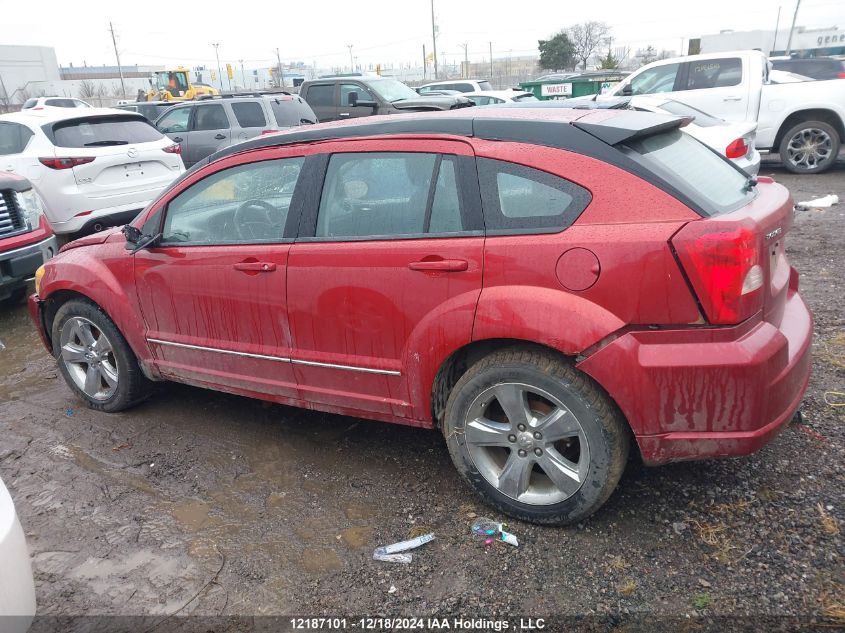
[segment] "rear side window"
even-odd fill
[[[628,143],[626,153],[672,185],[698,205],[708,216],[733,211],[748,203],[757,194],[747,188],[748,176],[728,161],[689,135],[677,129]]]
[[[109,118],[90,118],[58,122],[52,125],[52,139],[55,145],[61,147],[71,147],[75,148],[132,144],[158,141],[164,137],[148,121],[138,118],[107,117]]]
[[[311,106],[330,106],[334,105],[334,84],[317,84],[309,87],[307,91],[307,100]]]
[[[490,159],[478,159],[478,166],[487,234],[551,233],[561,231],[573,223],[590,202],[591,196],[587,190],[577,184],[546,172],[507,162]]]
[[[17,154],[23,151],[33,136],[33,132],[28,128],[20,124],[8,122],[0,122],[0,155],[10,155]]]
[[[288,127],[316,123],[318,119],[310,106],[298,97],[284,97],[274,99],[270,102],[274,116],[279,127]]]
[[[223,106],[220,104],[197,106],[195,114],[195,119],[192,130],[202,131],[225,129],[229,128],[229,122]]]
[[[231,106],[239,125],[244,128],[257,127],[266,127],[266,120],[261,105],[256,102],[242,102],[238,103],[232,103]]]
[[[334,154],[330,159],[317,218],[316,237],[332,239],[384,239],[445,233],[457,233],[477,228],[466,226],[462,215],[461,194],[457,174],[457,159],[452,156],[427,153],[373,153]]]
[[[725,58],[721,59],[713,59],[694,62],[689,62],[689,70],[685,90],[706,89],[739,85],[742,78],[742,63],[740,58]]]

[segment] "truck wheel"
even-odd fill
[[[622,475],[629,453],[629,434],[624,420],[613,404],[593,381],[560,357],[549,351],[516,347],[494,352],[471,367],[460,379],[450,394],[445,410],[444,431],[451,456],[459,472],[485,501],[507,515],[531,522],[562,525],[582,520],[597,510],[610,496]]]
[[[800,174],[824,172],[834,164],[838,156],[840,148],[840,140],[837,131],[827,123],[819,121],[805,121],[799,123],[791,128],[784,134],[779,147],[779,154],[785,168],[790,172]]]
[[[87,301],[71,300],[60,307],[55,316],[52,327],[53,350],[60,370],[68,385],[89,408],[106,412],[117,412],[130,407],[146,398],[151,391],[151,383],[142,373],[134,354],[122,335],[108,316],[97,306]]]
[[[22,303],[26,296],[27,292],[27,286],[14,289],[6,298],[0,300],[0,306],[5,307],[10,307]]]

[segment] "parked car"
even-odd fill
[[[677,128],[681,118],[642,112],[545,109],[468,108],[463,110],[305,127],[259,137],[222,151],[182,177],[127,227],[77,240],[41,268],[28,307],[39,333],[72,391],[95,411],[120,412],[150,395],[151,380],[172,380],[291,405],[441,430],[459,472],[488,503],[513,517],[552,524],[583,520],[607,500],[622,475],[632,443],[647,465],[754,452],[788,423],[801,402],[810,372],[811,314],[798,293],[798,274],[788,261],[785,246],[794,204],[787,190],[766,177],[756,183]]]
[[[431,89],[426,91],[425,95],[431,96],[435,95],[442,96],[462,95],[463,93],[459,91],[455,90],[437,90]],[[419,94],[420,88],[413,89]]]
[[[10,495],[2,480],[0,480],[0,562],[0,621],[3,625],[3,633],[26,633],[36,613],[36,603],[35,588],[29,552],[23,530]]]
[[[447,110],[473,106],[472,102],[462,96],[420,95],[406,85],[392,78],[370,77],[357,76],[353,77],[340,76],[324,78],[304,82],[300,88],[300,94],[310,105],[321,122],[370,116],[424,111]]]
[[[183,103],[172,107],[159,117],[155,123],[156,128],[175,142],[180,144],[185,165],[189,167],[217,151],[253,137],[286,128],[312,124],[318,122],[315,113],[302,97],[288,94],[273,95],[218,97]]]
[[[681,129],[709,147],[718,154],[728,159],[750,176],[756,176],[759,171],[761,157],[755,146],[756,122],[726,122],[678,101],[659,96],[620,97],[598,100],[597,94],[575,98],[535,102],[512,102],[497,105],[503,108],[544,108],[605,109],[632,110],[668,114],[685,117],[688,121]]]
[[[656,61],[637,70],[599,99],[659,93],[729,121],[757,121],[756,143],[759,150],[778,153],[785,168],[794,173],[821,173],[832,167],[838,156],[845,133],[845,82],[836,80],[793,83],[774,83],[769,80],[768,59],[759,51],[750,50],[696,55]]]
[[[491,90],[483,92],[474,92],[464,93],[463,96],[469,99],[477,106],[501,104],[508,102],[540,102],[532,93],[518,90]]]
[[[83,100],[65,97],[50,96],[52,97],[38,97],[27,99],[21,107],[21,110],[40,109],[47,107],[80,108],[91,108],[92,106]]]
[[[838,79],[845,78],[845,61],[831,57],[811,57],[807,58],[770,58],[773,69],[785,71],[809,77],[818,80]]]
[[[158,101],[151,101],[149,102],[132,102],[115,106],[118,109],[126,110],[139,113],[153,123],[167,110],[174,106],[174,102]]]
[[[760,154],[755,145],[757,123],[753,122],[728,122],[679,101],[659,96],[640,96],[631,98],[630,107],[636,110],[676,115],[691,119],[690,123],[684,126],[683,130],[721,155],[732,161],[737,167],[752,176],[756,176],[759,171],[761,159]]]
[[[37,268],[59,251],[51,228],[44,215],[43,204],[27,179],[8,172],[0,172],[0,303],[18,303],[25,297],[27,287],[26,282],[33,277]]]
[[[111,109],[88,108],[84,109],[49,108],[0,115],[0,168],[28,178],[45,204],[45,213],[56,234],[87,232],[128,222],[184,170],[179,147],[160,133],[140,114]]]
[[[483,80],[458,79],[454,80],[449,80],[432,82],[425,84],[418,89],[419,94],[426,95],[431,91],[446,90],[455,90],[462,93],[477,92],[493,90],[492,86],[488,80]]]

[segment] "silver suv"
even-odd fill
[[[259,135],[291,127],[316,123],[317,119],[311,107],[299,96],[286,93],[276,93],[250,96],[223,96],[182,103],[167,110],[155,122],[156,128],[175,142],[181,144],[181,155],[187,168],[219,150]]]

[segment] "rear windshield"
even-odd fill
[[[271,107],[279,127],[289,127],[315,123],[317,122],[317,118],[310,106],[299,98],[293,97],[275,98],[271,100]]]
[[[478,82],[479,88],[480,90],[484,91],[493,90],[493,88],[489,82],[489,81],[484,80]]]
[[[700,207],[708,215],[716,215],[733,211],[748,203],[756,194],[753,188],[747,187],[749,176],[706,146],[679,129],[628,142],[626,153],[668,182]]]
[[[52,125],[52,134],[46,130],[56,146],[63,147],[90,147],[133,144],[157,141],[163,138],[162,134],[147,121],[134,117],[89,118],[58,122]]]

